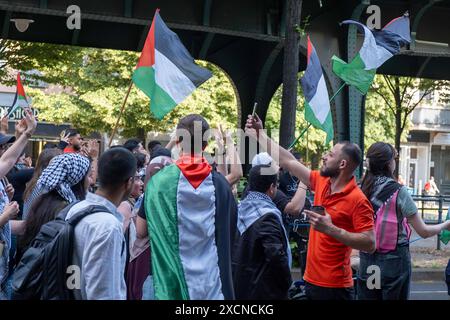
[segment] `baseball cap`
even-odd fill
[[[2,145],[8,143],[12,143],[16,140],[15,136],[7,135],[6,135],[2,133],[0,133],[0,145]]]
[[[252,167],[259,165],[271,165],[273,161],[273,159],[267,152],[263,152],[254,156],[254,157],[252,160]]]

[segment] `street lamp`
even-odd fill
[[[15,23],[15,26],[19,32],[25,32],[28,28],[30,24],[34,22],[34,20],[28,19],[10,19],[10,21]]]

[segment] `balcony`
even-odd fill
[[[425,107],[421,107],[414,110],[412,114],[411,120],[413,124],[413,130],[425,130],[429,131],[450,132],[450,108],[439,108]]]

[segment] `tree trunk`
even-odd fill
[[[398,105],[396,108],[395,121],[396,125],[395,138],[395,148],[397,151],[399,156],[400,156],[401,148],[400,143],[401,145],[401,136],[402,132],[401,123],[401,116],[402,114],[401,109],[398,108]],[[396,168],[394,172],[395,179],[396,178],[398,178],[399,172],[399,158],[396,158],[395,163],[396,161]]]
[[[146,134],[145,130],[142,128],[138,128],[137,131],[137,138],[141,140],[143,143],[145,149],[145,144]]]
[[[286,13],[287,17],[286,30],[286,35],[284,49],[283,76],[282,108],[280,126],[280,146],[287,147],[294,141],[297,99],[297,89],[298,81],[297,77],[299,65],[299,42],[300,44],[299,34],[296,32],[295,27],[300,25],[300,21],[302,0],[287,0],[287,8]]]
[[[402,102],[400,96],[400,85],[398,77],[396,77],[395,80],[395,90],[394,94],[395,102],[395,122],[396,126],[395,135],[395,148],[397,151],[399,156],[400,156],[401,150],[401,137],[403,129],[402,126]],[[395,159],[396,165],[396,167],[394,173],[395,178],[398,179],[399,171],[399,157]]]

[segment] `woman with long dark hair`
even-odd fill
[[[411,259],[409,249],[409,240],[411,232],[410,224],[422,239],[436,235],[445,229],[450,230],[450,221],[435,225],[426,225],[423,221],[413,200],[406,187],[398,183],[394,178],[394,172],[396,164],[395,160],[398,155],[394,147],[387,143],[377,142],[369,147],[366,157],[367,163],[367,171],[361,184],[361,189],[372,204],[375,213],[376,251],[372,254],[360,252],[360,264],[358,278],[358,299],[365,300],[408,300],[411,274]],[[368,282],[368,278],[379,268],[380,286],[377,288],[377,281]]]
[[[19,242],[19,248],[16,261],[20,261],[20,257],[30,244],[44,224],[55,219],[58,213],[67,205],[75,201],[85,199],[89,184],[90,162],[88,158],[78,154],[72,153],[56,156],[47,168],[43,171],[30,195],[32,202],[25,221],[24,232]]]
[[[23,195],[24,207],[24,211],[29,211],[29,207],[31,206],[31,202],[27,201],[38,180],[42,173],[47,167],[52,159],[57,156],[62,154],[62,150],[55,148],[50,149],[44,149],[40,154],[37,160],[33,175],[31,179],[27,184]]]

